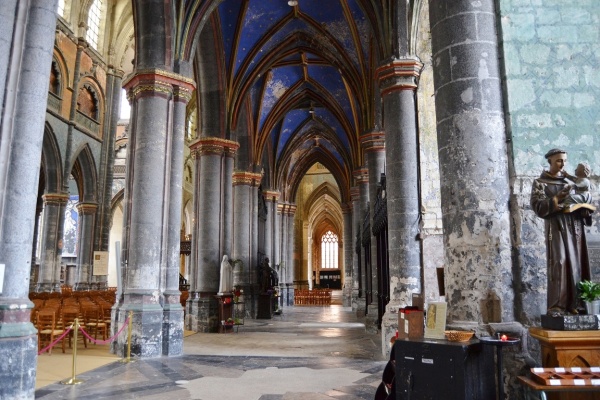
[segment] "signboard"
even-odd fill
[[[108,275],[108,251],[94,251],[93,268],[93,275],[96,276]]]

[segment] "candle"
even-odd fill
[[[506,335],[502,335],[501,337],[501,341],[507,341],[508,339]]]

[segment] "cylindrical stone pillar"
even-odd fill
[[[112,223],[112,189],[114,170],[114,161],[115,153],[114,148],[116,136],[117,124],[120,116],[121,102],[122,78],[124,72],[110,67],[107,73],[107,108],[108,112],[105,119],[106,122],[104,131],[101,156],[100,178],[102,181],[100,193],[104,196],[100,201],[96,219],[95,248],[101,251],[109,251],[109,244],[110,230]],[[97,280],[97,285],[99,289],[106,289],[107,285],[107,276],[99,276]]]
[[[371,132],[366,134],[361,135],[361,144],[367,159],[370,226],[374,227],[375,205],[378,185],[381,179],[381,175],[385,170],[386,155],[385,154],[385,132]],[[370,243],[371,251],[371,274],[365,278],[371,281],[367,286],[371,288],[371,302],[368,306],[365,325],[368,332],[376,333],[378,329],[378,323],[379,314],[378,310],[379,302],[383,300],[379,299],[378,286],[377,241],[371,230],[369,234],[371,237]]]
[[[344,224],[343,229],[343,267],[344,272],[343,283],[343,307],[351,307],[352,301],[353,258],[354,250],[352,232],[352,203],[343,203],[342,208],[343,220]]]
[[[0,111],[0,185],[2,192],[0,199],[0,264],[3,264],[3,287],[0,296],[0,359],[2,363],[0,370],[0,399],[33,399],[35,394],[35,372],[37,360],[37,334],[30,317],[33,306],[28,297],[31,266],[32,243],[39,184],[39,161],[41,157],[51,64],[55,36],[57,0],[39,1],[3,0],[0,9],[0,24],[3,38],[0,42],[0,53],[3,61],[0,65],[0,92],[2,107]]]
[[[93,236],[95,225],[95,219],[98,206],[96,203],[77,203],[78,219],[78,232],[77,236],[78,240],[77,255],[77,280],[74,289],[79,291],[84,290],[96,289],[93,285]]]
[[[419,152],[416,113],[415,91],[417,87],[417,81],[422,65],[417,59],[408,58],[393,61],[380,67],[377,72],[383,102],[384,116],[384,126],[386,134],[386,188],[387,206],[390,290],[390,298],[382,323],[382,351],[386,353],[389,340],[394,334],[398,324],[397,315],[399,307],[412,305],[412,293],[422,293],[421,282],[422,269],[421,264],[419,227],[420,229]]]
[[[358,242],[360,238],[356,235],[360,232],[359,228],[360,224],[360,191],[358,186],[353,186],[350,191],[352,202],[352,250],[353,254],[352,259],[352,311],[357,312],[360,295],[359,291],[360,285],[359,257],[358,250],[360,246]]]
[[[198,152],[197,160],[200,173],[196,188],[198,197],[196,215],[198,221],[197,230],[193,232],[197,263],[194,267],[197,271],[195,286],[197,306],[197,319],[196,330],[203,332],[212,332],[217,330],[218,315],[217,302],[214,296],[218,293],[220,278],[220,266],[223,255],[224,245],[224,219],[226,186],[231,184],[232,169],[227,164],[233,161],[233,154],[240,145],[236,142],[216,137],[202,137],[189,148],[193,151]]]
[[[172,132],[170,136],[169,185],[169,200],[167,232],[167,255],[163,299],[163,342],[162,355],[177,356],[183,354],[183,327],[184,311],[180,301],[179,281],[180,269],[180,248],[181,238],[180,231],[181,225],[183,166],[184,162],[184,145],[186,114],[186,108],[194,88],[193,82],[183,77],[179,77],[180,83],[174,87],[172,106],[173,111]]]
[[[363,222],[367,213],[369,198],[369,178],[368,171],[366,168],[362,168],[355,171],[354,172],[355,179],[359,190],[359,216],[358,227],[357,227],[360,239],[362,236]],[[367,272],[364,260],[364,254],[361,254],[359,273],[359,299],[357,302],[357,315],[362,316],[366,315],[367,285]],[[359,245],[362,246],[362,245],[359,241]]]
[[[287,228],[288,232],[286,264],[285,277],[285,282],[288,289],[286,299],[288,307],[294,304],[294,294],[293,285],[294,277],[299,275],[300,271],[301,265],[295,265],[295,230],[296,228],[294,223],[297,206],[294,204],[288,204],[288,221]]]
[[[42,214],[42,226],[40,268],[36,288],[36,292],[45,292],[60,291],[60,281],[55,278],[60,277],[61,257],[63,245],[63,232],[65,209],[69,198],[69,194],[57,193],[49,193],[42,196],[44,204],[44,210]]]
[[[118,321],[125,321],[129,315],[129,311],[133,311],[132,353],[143,358],[160,356],[162,352],[162,307],[160,303],[161,276],[164,262],[163,254],[166,250],[166,233],[164,225],[167,221],[164,193],[168,193],[167,178],[167,155],[169,151],[167,137],[170,133],[169,107],[173,81],[170,72],[158,70],[144,70],[133,75],[124,85],[131,100],[133,109],[128,150],[129,163],[125,193],[126,202],[124,240],[126,244],[124,266],[124,299],[119,311]],[[116,349],[119,356],[124,353],[126,338],[119,337]]]
[[[469,321],[475,323],[482,322],[482,308],[491,307],[493,298],[501,299],[501,322],[514,321],[514,296],[511,267],[510,222],[508,206],[510,191],[502,93],[495,5],[493,0],[476,1],[460,0],[453,1],[451,6],[444,0],[432,0],[429,7],[431,27],[438,143],[440,166],[441,200],[444,231],[445,257],[445,280],[449,322]]]
[[[270,190],[267,190],[263,192],[265,199],[267,210],[267,218],[265,226],[265,255],[269,258],[271,267],[274,268],[280,262],[275,259],[274,252],[276,239],[275,232],[275,228],[277,209],[277,203],[279,196],[279,192]]]

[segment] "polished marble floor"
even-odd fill
[[[132,363],[114,362],[77,375],[83,383],[76,385],[50,384],[36,390],[36,399],[183,399],[210,400],[346,400],[373,399],[387,360],[381,353],[381,340],[379,335],[366,333],[362,322],[349,308],[333,305],[328,307],[285,307],[282,315],[270,320],[248,320],[236,333],[222,334],[194,334],[184,338],[184,356],[138,360]]]

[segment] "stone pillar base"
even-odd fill
[[[151,291],[140,290],[126,292],[124,296],[124,302],[117,313],[119,313],[118,320],[125,322],[130,315],[132,319],[131,344],[131,357],[149,358],[158,357],[162,355],[163,309],[157,302],[157,298],[153,295]],[[127,357],[128,345],[128,334],[124,333],[117,338],[116,354],[123,357]],[[124,332],[127,332],[127,327]]]
[[[35,292],[38,293],[46,293],[46,292],[50,293],[54,291],[55,291],[55,285],[52,283],[45,282],[47,283],[38,283],[35,287]]]
[[[31,323],[25,324],[13,324],[12,330],[30,332],[24,336],[6,337],[0,337],[0,359],[3,360],[0,366],[0,399],[33,399],[35,394],[38,341],[37,335]],[[9,323],[4,322],[0,333],[4,336],[4,330],[8,330]]]
[[[392,337],[395,337],[398,326],[398,314],[390,312],[389,303],[387,308],[386,306],[386,311],[382,318],[381,329],[381,347],[382,355],[389,355],[391,350],[391,345],[390,341]]]
[[[187,329],[197,332],[210,333],[216,333],[219,327],[218,302],[215,297],[216,293],[194,293],[194,297],[192,300],[188,300],[188,312],[186,316],[186,325]]]
[[[78,282],[74,285],[73,290],[76,291],[86,291],[90,290],[90,285],[86,282]]]
[[[352,307],[353,304],[352,299],[352,288],[350,287],[344,287],[342,293],[342,305],[345,307]]]
[[[368,312],[366,316],[365,323],[366,332],[369,333],[377,333],[378,331],[377,321],[378,315],[378,308],[377,304],[370,304],[368,307]]]
[[[164,294],[163,319],[162,324],[163,328],[162,349],[162,354],[166,356],[178,356],[183,354],[183,337],[184,315],[184,311],[179,301],[181,292],[177,291],[172,293],[166,292]]]

